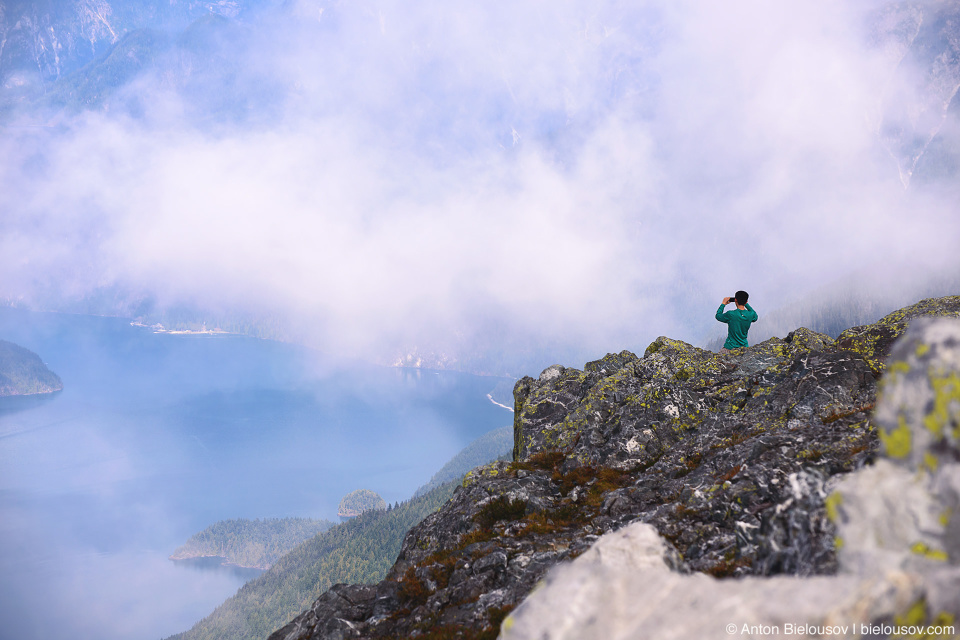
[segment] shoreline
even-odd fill
[[[183,335],[243,335],[237,333],[225,331],[218,328],[194,330],[186,329],[181,330],[167,329],[161,324],[148,325],[137,321],[132,321],[129,326],[151,329],[153,333],[158,334]]]
[[[492,403],[509,411],[514,414],[515,409],[500,403],[493,399],[492,394],[488,393],[486,396],[488,400]]]
[[[42,391],[27,393],[4,394],[0,394],[0,398],[7,398],[30,397],[42,396],[47,395],[58,393],[63,391],[63,385],[60,388],[47,391]]]
[[[272,565],[262,566],[251,566],[229,561],[229,558],[216,554],[199,554],[187,556],[179,556],[171,555],[167,559],[174,562],[188,562],[192,560],[200,560],[212,558],[217,558],[221,560],[220,566],[229,567],[234,567],[242,569],[268,571]]]

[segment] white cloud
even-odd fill
[[[932,194],[903,191],[895,164],[878,140],[879,110],[890,61],[865,43],[862,5],[825,2],[689,2],[608,3],[573,3],[300,3],[305,20],[294,30],[281,21],[260,32],[243,65],[256,77],[269,77],[287,93],[277,115],[248,126],[199,126],[177,94],[143,79],[136,88],[147,107],[144,117],[89,112],[51,134],[6,130],[0,176],[2,296],[30,298],[59,278],[66,296],[111,283],[153,294],[162,302],[267,309],[313,329],[316,343],[349,351],[384,348],[384,343],[443,340],[482,321],[542,337],[610,349],[661,333],[697,340],[704,324],[689,315],[702,302],[708,324],[716,299],[745,287],[765,309],[869,264],[947,253],[960,235],[955,205]]]

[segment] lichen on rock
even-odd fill
[[[884,367],[884,360],[892,345],[905,331],[909,322],[916,317],[960,317],[960,296],[951,296],[947,297],[927,299],[889,314],[874,324],[850,328],[841,333],[837,339],[839,347],[859,353],[875,372],[880,373]]]

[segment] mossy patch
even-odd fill
[[[533,535],[550,535],[582,523],[585,519],[574,505],[564,505],[563,507],[545,512],[539,512],[531,514],[525,518],[525,524],[518,534],[518,538]]]
[[[491,529],[485,529],[481,527],[460,536],[457,546],[457,549],[463,549],[470,546],[470,545],[489,541],[496,537],[495,532]]]
[[[501,473],[500,466],[500,462],[496,461],[476,468],[466,473],[462,482],[462,486],[466,488],[476,483],[485,477],[490,478],[496,477]]]
[[[866,413],[873,410],[875,406],[875,403],[867,403],[847,410],[837,411],[831,410],[826,416],[821,419],[824,424],[829,424],[848,417],[856,415],[860,413]]]
[[[839,522],[839,508],[843,501],[842,494],[834,492],[827,496],[824,503],[827,515],[830,521],[836,524]]]
[[[937,436],[943,437],[945,428],[953,421],[954,425],[954,437],[960,438],[960,375],[955,372],[948,374],[938,373],[940,374],[930,373],[929,378],[934,394],[932,410],[923,418],[923,423],[926,428]]]
[[[489,529],[496,523],[500,521],[513,521],[521,518],[526,514],[527,501],[519,499],[512,499],[505,496],[500,496],[491,500],[482,506],[473,518],[482,528]]]
[[[401,580],[397,594],[399,602],[404,606],[411,609],[425,604],[431,593],[424,581],[420,579],[416,572],[415,567],[409,567]]]
[[[566,455],[563,451],[553,450],[543,450],[532,455],[524,461],[516,461],[511,464],[508,469],[513,472],[520,470],[532,471],[535,470],[553,470],[566,459]]]
[[[721,485],[733,479],[742,470],[742,466],[738,465],[718,475],[715,479],[715,483]]]
[[[929,547],[926,543],[918,542],[911,545],[911,552],[917,555],[920,555],[929,559],[939,561],[947,561],[948,557],[947,553],[945,551]]]
[[[920,625],[926,620],[927,614],[925,599],[922,598],[913,603],[909,609],[903,613],[895,616],[895,620],[898,626],[916,626]]]
[[[889,432],[881,428],[878,432],[879,437],[887,456],[896,459],[904,459],[909,456],[912,448],[912,435],[909,427],[906,422],[905,418],[901,415],[899,419],[898,427]]]
[[[748,567],[750,563],[748,558],[736,558],[732,552],[722,560],[704,569],[704,572],[717,578],[725,578],[732,577],[738,574],[738,570]]]

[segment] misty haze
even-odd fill
[[[374,585],[389,575],[406,531],[446,503],[470,468],[521,454],[521,437],[506,429],[534,380],[584,367],[608,353],[643,355],[659,335],[717,352],[727,334],[714,317],[718,302],[739,289],[747,290],[760,320],[749,329],[750,346],[805,328],[831,338],[926,298],[960,295],[960,0],[489,2],[481,4],[394,0],[0,0],[0,636],[23,639],[265,637],[308,607],[335,581]],[[362,488],[388,505],[338,518],[343,496]],[[307,534],[225,533],[251,519]],[[509,517],[535,518],[534,509],[469,520],[489,532]],[[208,618],[220,604],[233,632]],[[169,558],[185,542],[193,563]],[[291,576],[311,574],[293,596]]]

